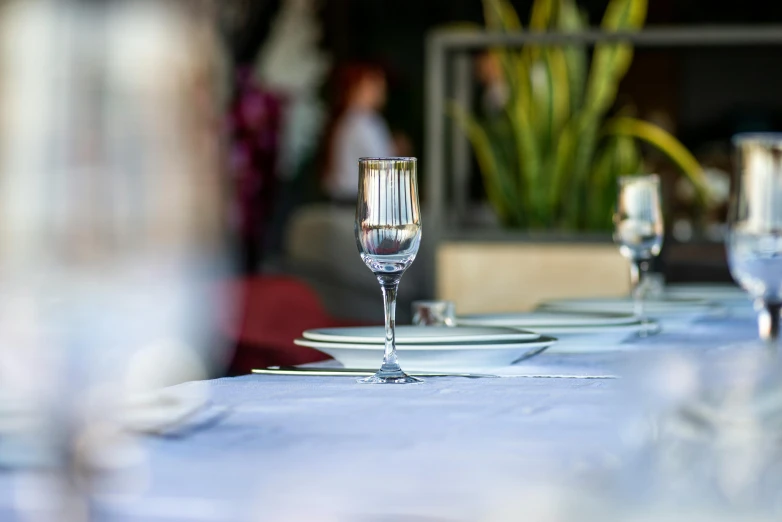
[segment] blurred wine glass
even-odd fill
[[[737,159],[737,181],[729,217],[729,235],[727,243],[729,266],[733,276],[755,301],[758,314],[760,338],[766,341],[777,342],[780,332],[780,312],[782,308],[782,134],[760,133],[736,135],[733,140]]]
[[[614,240],[619,246],[621,254],[630,261],[632,291],[635,313],[641,321],[648,322],[644,310],[644,291],[642,280],[653,257],[659,255],[662,245],[664,232],[660,196],[660,181],[657,175],[645,175],[623,176],[618,179],[618,196],[616,210],[614,217]]]
[[[381,286],[384,301],[385,323],[385,346],[383,362],[379,371],[375,375],[359,381],[365,383],[394,383],[399,384],[421,382],[421,380],[407,375],[403,372],[398,362],[395,343],[395,314],[397,290],[403,274],[415,259],[421,240],[421,224],[417,183],[416,158],[361,158],[359,162],[359,189],[355,229],[357,244],[362,260],[376,276]]]
[[[221,355],[211,327],[221,302],[217,278],[224,270],[221,230],[222,210],[216,100],[219,51],[206,2],[139,1],[91,2],[72,0],[22,0],[3,3],[0,18],[0,391],[9,401],[30,406],[25,418],[36,419],[0,434],[15,453],[0,454],[0,464],[12,466],[44,466],[62,473],[65,496],[43,496],[48,505],[62,501],[60,520],[85,519],[77,500],[94,492],[85,477],[101,475],[95,455],[119,455],[127,434],[122,425],[128,399],[183,381],[204,378]]]

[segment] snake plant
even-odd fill
[[[501,65],[509,96],[500,114],[481,118],[455,102],[449,103],[449,112],[470,140],[482,175],[488,199],[504,225],[517,228],[599,230],[609,226],[616,176],[642,172],[641,141],[660,151],[691,180],[701,197],[705,197],[706,187],[702,169],[692,155],[675,137],[656,125],[630,116],[624,109],[615,107],[618,87],[633,60],[633,47],[628,43],[607,41],[596,44],[590,54],[585,45],[527,45],[520,49],[495,48],[490,50]],[[579,32],[589,25],[574,0],[535,0],[527,30],[538,31]],[[640,30],[646,18],[647,0],[610,0],[600,28],[607,32]],[[518,16],[508,0],[484,0],[486,30],[511,33],[523,30]]]

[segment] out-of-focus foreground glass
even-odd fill
[[[617,417],[626,419],[624,427],[618,430],[625,447],[624,462],[613,478],[614,498],[608,498],[605,505],[621,507],[616,520],[707,520],[711,521],[778,520],[782,512],[777,493],[782,485],[782,449],[778,443],[782,422],[782,367],[778,356],[758,344],[738,343],[702,351],[663,349],[655,353],[641,354],[624,368],[620,411]]]
[[[88,519],[97,484],[106,489],[117,471],[130,473],[139,462],[126,458],[132,441],[124,424],[125,404],[164,386],[205,376],[221,355],[216,352],[211,328],[220,302],[215,276],[223,270],[218,125],[214,76],[219,62],[218,45],[206,2],[21,0],[2,3],[0,28],[0,465],[7,468],[44,469],[64,478],[49,490],[39,490],[34,507],[58,520]]]
[[[732,275],[755,300],[759,315],[759,332],[762,339],[769,341],[777,341],[780,333],[780,312],[782,308],[782,134],[745,134],[734,137],[737,160],[737,183],[730,213],[730,228],[728,242],[728,259]]]
[[[650,260],[659,254],[662,246],[664,230],[660,197],[660,183],[658,175],[621,176],[618,180],[618,194],[616,211],[614,217],[614,240],[619,245],[621,254],[631,262],[631,280],[636,315],[643,321],[645,317],[643,305],[643,287],[641,283],[644,275],[648,270]]]

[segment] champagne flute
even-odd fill
[[[659,255],[662,246],[664,230],[660,200],[660,181],[657,175],[643,175],[623,176],[618,178],[618,195],[616,212],[614,216],[614,241],[619,245],[621,254],[631,262],[631,281],[635,315],[644,323],[648,323],[644,310],[644,295],[642,279],[653,257]],[[651,333],[646,330],[642,333]]]
[[[733,276],[755,301],[759,316],[759,335],[764,341],[776,342],[780,332],[780,311],[782,307],[782,134],[766,133],[739,134],[732,139],[737,155],[737,188],[734,192],[730,214],[730,229],[727,244],[727,251],[730,269]]]
[[[364,262],[376,276],[381,286],[384,301],[385,323],[385,346],[383,362],[379,371],[373,376],[358,381],[362,383],[416,383],[422,380],[406,375],[402,370],[398,362],[395,343],[395,313],[397,289],[402,275],[415,259],[421,240],[421,227],[416,168],[417,158],[360,158],[359,163],[359,189],[355,230],[358,249]]]

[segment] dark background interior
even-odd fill
[[[778,94],[782,85],[782,69],[778,65],[782,47],[752,47],[746,48],[639,50],[623,88],[643,113],[661,109],[672,116],[679,136],[688,146],[697,147],[700,142],[723,139],[740,130],[770,130],[779,128],[782,99]],[[323,0],[320,4],[320,16],[324,32],[321,46],[331,54],[334,64],[354,60],[370,60],[382,62],[391,72],[391,89],[387,116],[392,127],[403,131],[411,137],[417,154],[423,154],[423,126],[424,44],[427,30],[460,21],[482,23],[482,4],[480,0]],[[649,4],[647,26],[727,24],[761,24],[782,23],[782,2],[706,0],[651,0]],[[242,13],[240,26],[233,31],[230,40],[236,63],[251,62],[268,33],[271,21],[281,5],[281,0],[238,0]],[[588,12],[592,24],[598,25],[608,0],[579,0],[579,5]],[[531,0],[511,0],[524,22],[532,4]]]
[[[655,114],[665,114],[672,131],[695,153],[716,144],[727,151],[730,136],[737,132],[782,130],[782,70],[779,66],[782,46],[754,46],[748,47],[637,49],[633,64],[621,87],[620,99],[634,103],[639,116],[647,118]],[[416,156],[425,157],[423,132],[425,60],[424,53],[426,34],[430,29],[460,22],[484,23],[481,0],[321,0],[318,11],[324,32],[320,46],[329,53],[334,65],[355,60],[380,62],[389,70],[390,90],[386,115],[391,127],[410,136]],[[782,2],[707,0],[650,0],[646,26],[678,26],[782,24]],[[281,0],[233,0],[234,18],[227,28],[229,43],[235,62],[241,64],[251,62],[268,34],[272,22],[281,5]],[[683,245],[678,249],[667,246],[663,256],[672,264],[683,267],[681,274],[669,273],[670,279],[729,279],[722,244]],[[598,25],[608,0],[579,0],[578,4],[588,13],[592,25]],[[511,0],[524,24],[527,20],[532,0]]]

